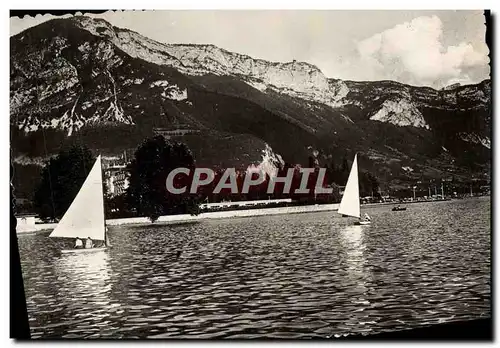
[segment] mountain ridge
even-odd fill
[[[322,165],[360,151],[360,165],[387,182],[400,182],[428,177],[429,167],[434,176],[444,175],[462,177],[489,172],[491,137],[491,80],[444,90],[406,85],[395,81],[353,81],[328,78],[315,66],[306,62],[269,63],[261,59],[257,65],[250,56],[230,52],[212,45],[158,43],[130,30],[117,28],[105,21],[82,16],[45,22],[11,37],[11,139],[14,158],[39,158],[45,155],[33,145],[43,141],[47,149],[46,158],[71,142],[83,142],[111,154],[135,148],[143,138],[161,132],[185,128],[186,135],[172,137],[188,143],[200,164],[217,166],[258,164],[263,158],[262,153],[273,151],[287,162],[306,164],[312,148],[319,151]],[[211,146],[219,149],[218,153],[206,150]]]
[[[322,73],[328,80],[337,81],[342,81],[348,83],[388,83],[397,84],[403,86],[409,86],[413,88],[431,89],[435,91],[445,91],[449,88],[453,89],[470,86],[478,85],[491,80],[488,78],[476,83],[464,84],[458,83],[454,83],[439,89],[431,86],[416,86],[410,85],[394,80],[358,80],[340,79],[332,77],[328,77],[322,72],[320,68],[313,64],[305,61],[298,61],[294,60],[285,62],[279,61],[271,61],[246,54],[235,52],[229,50],[210,43],[165,43],[151,39],[141,34],[130,29],[115,26],[103,19],[96,18],[80,15],[69,18],[59,19],[53,19],[22,31],[10,37],[12,39],[24,36],[24,33],[31,29],[47,23],[52,23],[56,21],[64,21],[73,20],[77,21],[82,19],[88,22],[98,22],[103,23],[117,31],[131,33],[158,44],[167,46],[192,47],[207,47],[214,48],[229,54],[234,55],[255,61],[262,62],[271,65],[294,65],[292,64],[306,65]],[[82,29],[87,30],[83,25]]]

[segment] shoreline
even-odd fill
[[[172,224],[205,220],[244,217],[254,217],[272,215],[293,214],[314,212],[337,211],[339,204],[324,204],[322,205],[310,205],[304,206],[282,207],[240,210],[234,210],[214,212],[205,212],[195,216],[187,214],[161,216],[154,224],[156,225],[163,224],[167,225]],[[150,225],[152,224],[148,218],[144,217],[138,217],[134,218],[128,218],[107,220],[107,224],[110,226],[133,225]]]
[[[296,206],[263,208],[240,210],[233,210],[213,212],[207,212],[194,216],[188,214],[168,215],[159,217],[157,221],[153,223],[146,217],[138,217],[114,219],[109,219],[105,221],[108,226],[113,226],[132,225],[136,226],[147,225],[166,225],[200,221],[205,220],[244,217],[253,217],[273,215],[294,214],[315,212],[338,211],[339,203],[333,204],[323,204]],[[28,229],[24,228],[17,231],[17,235],[32,234],[40,232],[46,232],[55,228],[58,223],[49,223],[47,224],[36,224]],[[362,204],[361,207],[370,207],[384,205],[402,205],[418,203],[439,202],[450,201],[453,199],[442,199],[440,200],[427,200],[403,202],[404,203],[394,202],[372,203]]]
[[[157,221],[153,223],[146,217],[140,217],[113,219],[106,220],[106,225],[111,226],[134,225],[134,226],[147,225],[165,225],[200,221],[204,220],[219,219],[241,217],[252,217],[272,215],[293,214],[314,212],[337,211],[339,204],[322,204],[320,205],[309,205],[303,206],[281,207],[255,209],[222,211],[216,212],[205,212],[195,216],[187,214],[169,215],[159,217]],[[31,230],[17,231],[17,234],[30,234],[52,230],[57,226],[57,223],[51,223],[49,224],[36,224]]]

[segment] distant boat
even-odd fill
[[[86,179],[72,203],[56,227],[49,236],[53,238],[79,238],[83,241],[89,237],[94,241],[103,241],[104,245],[102,247],[60,250],[62,253],[89,252],[97,251],[106,249],[109,245],[106,230],[104,210],[103,184],[102,177],[101,156],[99,155]]]
[[[355,217],[359,219],[355,224],[360,225],[367,225],[371,223],[371,220],[360,220],[360,207],[359,188],[357,157],[356,153],[350,172],[342,199],[339,206],[338,213],[344,216],[350,216]]]
[[[408,208],[404,207],[396,206],[397,207],[394,207],[393,206],[392,211],[404,211]]]

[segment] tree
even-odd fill
[[[129,186],[127,190],[127,200],[131,207],[136,209],[139,215],[146,216],[154,223],[162,214],[176,214],[189,213],[195,215],[199,214],[198,196],[189,194],[190,185],[195,167],[193,155],[185,144],[168,142],[160,135],[146,140],[138,147],[134,158],[128,166],[129,176]],[[169,173],[179,167],[187,168],[191,171],[189,176],[181,174],[175,176],[174,186],[178,188],[186,185],[186,192],[182,194],[175,194],[168,191],[166,187],[166,180]]]
[[[379,181],[377,177],[371,173],[367,173],[368,180],[370,183],[371,188],[371,192],[375,198],[379,199],[381,198],[380,191],[380,186]]]
[[[106,218],[122,218],[133,217],[134,215],[127,203],[128,203],[127,199],[126,194],[122,194],[115,196],[111,197],[107,197],[104,202],[105,206]]]
[[[95,158],[87,147],[78,145],[74,145],[68,150],[63,150],[55,157],[50,159],[46,164],[42,171],[42,178],[40,183],[35,190],[34,204],[37,212],[42,219],[60,219],[67,210],[76,196],[93,166]]]
[[[380,187],[379,182],[376,176],[369,172],[360,172],[359,179],[360,183],[360,193],[364,196],[366,195],[376,197],[374,198],[380,199]]]
[[[348,172],[350,167],[349,166],[348,162],[346,157],[344,156],[342,161],[341,170],[344,173]]]

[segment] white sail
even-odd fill
[[[338,211],[338,213],[359,218],[360,216],[359,188],[358,177],[357,154],[355,156],[342,199]]]
[[[79,237],[84,239],[89,237],[94,240],[105,240],[105,228],[104,205],[102,176],[101,161],[101,156],[99,156],[77,195],[69,208],[49,237],[59,237],[74,238]]]

